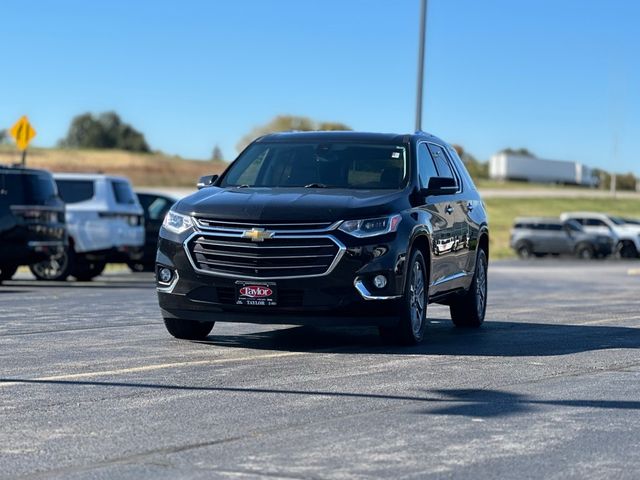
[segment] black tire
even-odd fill
[[[154,272],[155,270],[155,263],[148,263],[136,262],[132,261],[127,263],[127,264],[129,268],[132,272]]]
[[[533,255],[534,254],[532,245],[528,242],[520,242],[516,247],[516,252],[521,259],[530,259]]]
[[[3,281],[10,280],[16,272],[18,268],[18,265],[2,265],[4,266],[0,266],[0,282]]]
[[[486,312],[487,296],[487,283],[488,263],[486,254],[483,250],[479,250],[477,256],[475,273],[469,290],[452,304],[450,306],[451,319],[456,327],[479,327],[483,324]]]
[[[75,261],[75,254],[72,248],[65,248],[63,252],[48,259],[28,266],[32,273],[38,280],[49,281],[65,281],[70,274],[72,266]]]
[[[172,336],[179,339],[194,340],[202,340],[206,338],[214,327],[215,322],[202,322],[170,318],[164,318],[164,323],[167,330]]]
[[[426,267],[423,254],[419,250],[415,250],[411,253],[407,268],[407,274],[404,295],[399,305],[401,314],[398,324],[392,327],[379,327],[381,338],[387,343],[406,345],[414,345],[419,343],[423,340],[427,324],[426,315],[428,300],[429,272]]]
[[[638,258],[638,252],[636,246],[630,241],[624,241],[619,243],[617,248],[618,254],[621,258]]]
[[[104,271],[106,264],[104,261],[91,261],[84,259],[78,259],[73,266],[71,273],[71,275],[79,281],[89,281],[98,276]]]
[[[579,244],[575,250],[575,254],[577,258],[584,260],[590,260],[594,258],[595,254],[594,250],[592,246],[588,244]]]

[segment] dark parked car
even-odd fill
[[[556,255],[569,254],[584,259],[607,256],[612,253],[614,246],[614,240],[612,236],[585,232],[581,224],[574,220],[567,220],[563,221],[556,218],[548,218],[532,217],[530,218],[518,218],[515,222],[511,234],[511,246],[521,258],[529,258],[533,256],[541,257],[549,254]]]
[[[137,196],[143,209],[145,233],[145,243],[143,247],[143,256],[138,260],[127,262],[132,271],[154,271],[156,255],[158,246],[158,237],[164,218],[172,206],[178,199],[177,197],[163,193],[158,193],[150,191],[136,191]]]
[[[57,254],[64,249],[67,241],[64,213],[64,204],[58,195],[55,183],[51,174],[46,171],[14,167],[0,166],[0,282],[11,278],[20,265],[27,265],[39,262]]]
[[[486,214],[480,197],[456,151],[437,137],[421,132],[405,135],[346,132],[276,133],[257,139],[219,176],[204,177],[198,186],[204,188],[178,202],[169,212],[161,229],[157,259],[157,286],[160,306],[167,330],[177,338],[196,339],[207,337],[215,321],[325,325],[378,325],[384,340],[409,344],[421,341],[425,333],[427,303],[436,302],[449,305],[454,325],[477,327],[483,323],[486,309],[489,238]]]

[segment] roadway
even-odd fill
[[[492,263],[490,273],[490,299],[487,323],[479,330],[454,330],[444,307],[431,305],[428,341],[413,349],[382,346],[374,330],[218,324],[206,342],[177,341],[167,335],[160,319],[150,275],[113,273],[89,283],[44,283],[31,280],[26,273],[0,287],[0,478],[108,479],[241,478],[636,478],[640,469],[640,356],[639,308],[640,263],[548,261]]]

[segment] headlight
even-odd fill
[[[359,238],[375,236],[390,233],[396,231],[401,220],[401,214],[390,215],[390,216],[358,220],[349,220],[345,221],[340,225],[339,230]]]
[[[193,221],[191,217],[187,215],[180,214],[170,210],[165,217],[163,223],[163,227],[172,232],[178,234],[182,233],[189,229],[193,227]]]

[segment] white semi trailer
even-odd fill
[[[533,182],[569,184],[588,186],[596,186],[598,179],[593,177],[591,169],[582,164],[577,162],[542,159],[530,156],[500,152],[491,157],[489,165],[489,172],[490,178],[498,180],[516,180]]]

